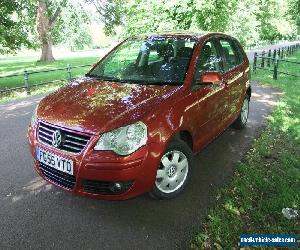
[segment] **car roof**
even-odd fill
[[[160,38],[172,38],[176,37],[177,38],[188,39],[199,40],[204,37],[210,37],[216,35],[229,36],[225,34],[217,32],[201,32],[183,31],[171,31],[169,32],[152,33],[148,34],[141,35],[138,37],[142,37],[147,39]]]

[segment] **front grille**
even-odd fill
[[[60,145],[56,148],[69,152],[74,153],[80,153],[87,144],[90,139],[90,136],[79,134],[75,132],[71,132],[66,130],[47,123],[41,122],[39,123],[38,132],[38,140],[44,143],[52,146],[52,136],[55,131],[58,130],[60,131],[62,137],[62,141]]]
[[[50,167],[42,163],[39,164],[40,168],[40,169],[43,175],[50,180],[58,185],[71,190],[72,189],[73,189],[76,182],[76,177],[72,175],[65,173]]]
[[[132,181],[120,182],[118,182],[122,184],[122,186],[121,190],[117,190],[119,191],[113,189],[114,182],[101,181],[89,180],[84,180],[83,179],[82,184],[84,191],[91,193],[100,194],[120,194],[124,193],[129,190],[133,183]]]

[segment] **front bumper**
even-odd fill
[[[28,132],[28,140],[32,156],[36,159],[36,151],[37,145],[44,149],[62,157],[73,160],[74,166],[74,176],[68,176],[58,171],[58,173],[48,173],[38,161],[34,160],[34,165],[38,174],[47,181],[72,193],[92,198],[112,200],[122,200],[131,198],[142,194],[151,191],[155,181],[156,171],[160,161],[161,153],[163,150],[158,143],[152,143],[144,146],[135,152],[128,156],[119,156],[112,152],[106,151],[96,151],[92,149],[97,139],[93,137],[84,150],[79,154],[74,154],[61,151],[50,146],[37,141],[34,128],[29,127]],[[117,182],[124,186],[120,192],[113,192],[110,187]],[[63,182],[56,180],[64,180],[64,178],[70,178],[71,183],[73,181],[74,185],[66,187]],[[51,177],[56,175],[56,179]]]

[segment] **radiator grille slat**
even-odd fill
[[[89,141],[91,137],[90,136],[81,134],[74,132],[69,131],[62,128],[57,127],[54,125],[43,122],[39,122],[38,131],[38,140],[48,145],[52,146],[52,136],[55,131],[58,130],[61,132],[62,138],[62,142],[58,149],[73,153],[80,153],[85,147]]]
[[[48,138],[41,134],[39,134],[39,138],[40,138],[44,141],[46,141],[50,146],[51,144],[51,139]]]
[[[67,133],[66,138],[70,138],[71,139],[81,141],[86,142],[90,139],[81,138],[77,136],[73,136],[68,134]]]

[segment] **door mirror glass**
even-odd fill
[[[200,82],[200,83],[205,85],[208,84],[220,83],[222,81],[222,77],[220,73],[218,72],[205,72],[201,75]]]

